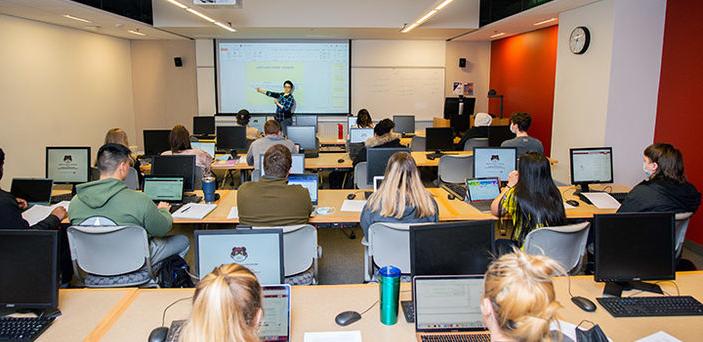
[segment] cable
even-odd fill
[[[566,192],[568,192],[570,190],[576,190],[576,187],[574,186],[568,186],[566,189],[561,192],[562,197],[564,197]]]
[[[164,310],[162,314],[162,322],[161,327],[164,327],[165,325],[165,317],[166,313],[170,307],[171,308],[174,305],[180,302],[186,300],[194,298],[192,296],[190,297],[185,297],[177,300],[168,305]]]
[[[676,289],[677,293],[677,296],[680,296],[680,290],[676,281],[674,280],[669,280],[665,281],[659,281],[654,283],[658,285],[661,283],[672,283]],[[670,295],[663,291],[665,295],[672,296]]]
[[[367,312],[373,308],[378,302],[379,304],[379,300],[376,300],[373,304],[366,309],[360,313],[360,316],[362,316]]]
[[[568,292],[570,296],[570,298],[574,298],[575,297],[572,293],[571,288],[571,282],[570,277],[572,276],[567,273],[566,276],[567,276],[568,284]]]

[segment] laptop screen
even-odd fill
[[[364,143],[366,140],[374,135],[374,130],[371,128],[351,128],[350,131],[350,143]]]
[[[500,184],[498,178],[477,178],[473,179],[466,179],[466,186],[468,191],[469,197],[471,201],[486,201],[495,199],[500,193]]]
[[[305,174],[303,175],[290,175],[288,178],[288,184],[291,185],[297,184],[302,186],[308,190],[310,195],[311,201],[313,204],[317,204],[318,200],[318,176],[315,174]]]
[[[427,332],[485,330],[480,305],[484,287],[484,281],[482,276],[463,276],[459,277],[415,277],[413,286],[416,315],[416,331],[421,332]]]
[[[292,160],[292,164],[288,174],[305,174],[305,154],[291,154]],[[259,162],[261,172],[261,176],[265,176],[264,165],[264,160],[265,154],[260,154],[260,164]]]
[[[191,147],[194,149],[199,149],[204,151],[208,153],[209,155],[214,157],[216,152],[216,143],[191,142]]]
[[[184,183],[184,179],[181,177],[146,177],[144,180],[143,192],[153,200],[155,201],[178,202],[182,201]]]
[[[286,285],[267,285],[263,287],[263,306],[264,316],[260,327],[259,336],[262,341],[278,342],[289,341],[290,321],[290,286]]]
[[[47,204],[50,202],[53,183],[52,179],[31,179],[13,178],[11,185],[11,192],[15,197],[23,199],[32,204]]]

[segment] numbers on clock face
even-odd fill
[[[589,34],[588,30],[584,27],[578,27],[571,31],[569,45],[571,52],[577,54],[581,54],[585,52],[588,47],[589,41]]]

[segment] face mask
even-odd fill
[[[576,340],[578,342],[605,342],[609,341],[606,335],[598,325],[594,324],[592,328],[588,330],[584,330],[580,329],[581,323],[575,330]]]
[[[653,173],[647,167],[647,163],[643,163],[643,171],[645,174],[647,178],[649,178],[651,177]]]
[[[510,124],[509,128],[511,133],[516,134],[517,134],[517,131],[512,124],[511,126]]]

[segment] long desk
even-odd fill
[[[334,317],[340,312],[350,310],[360,312],[372,305],[378,298],[378,288],[376,284],[354,285],[312,286],[294,286],[292,290],[291,341],[303,341],[304,332],[361,330],[363,341],[415,341],[414,324],[406,323],[400,312],[397,325],[385,326],[379,322],[379,309],[377,304],[357,322],[347,327],[339,327],[334,322]],[[560,319],[575,324],[587,320],[597,323],[613,341],[633,341],[659,331],[664,331],[683,341],[699,341],[703,335],[703,327],[700,316],[679,317],[627,318],[614,318],[597,303],[598,309],[592,313],[582,311],[569,301],[568,282],[565,277],[554,278],[557,300],[563,305],[559,312]],[[120,316],[112,320],[109,329],[102,329],[93,335],[102,337],[101,341],[145,341],[153,328],[160,326],[164,308],[178,299],[193,296],[193,289],[141,289],[129,306]],[[682,295],[690,295],[703,302],[703,271],[677,273],[677,283]],[[574,295],[587,297],[595,302],[595,298],[601,296],[605,284],[593,282],[593,276],[571,276],[571,290]],[[175,320],[188,319],[191,307],[191,300],[184,300],[171,307],[166,315],[166,325]],[[411,299],[410,285],[404,282],[401,286],[401,300]],[[661,282],[663,290],[676,294],[675,286],[669,282]],[[635,292],[628,292],[624,295],[631,295]],[[651,294],[638,294],[638,296],[646,296]],[[46,334],[52,333],[53,326]]]

